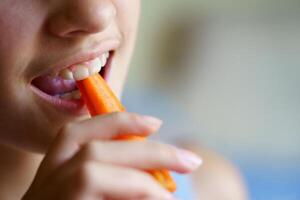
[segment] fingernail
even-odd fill
[[[197,169],[201,164],[202,166],[203,161],[200,157],[193,153],[189,151],[181,149],[178,150],[178,155],[180,160],[184,165],[193,170]]]
[[[154,128],[158,128],[157,129],[162,125],[162,121],[161,120],[154,117],[148,116],[142,116],[143,120],[148,124],[146,125],[149,125]]]

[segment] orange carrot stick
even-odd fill
[[[124,112],[125,108],[114,94],[105,81],[99,74],[94,74],[96,75],[91,76],[86,79],[79,81],[77,81],[77,85],[88,108],[90,113],[92,116],[104,114],[114,112]],[[149,170],[148,172],[165,188],[171,192],[174,192],[176,189],[176,185],[172,178],[167,170]],[[129,135],[115,138],[113,139],[117,140],[145,140],[145,138],[138,136]]]

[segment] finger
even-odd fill
[[[131,168],[127,168],[108,164],[100,164],[96,162],[89,162],[77,169],[77,176],[73,176],[69,181],[74,185],[73,189],[81,192],[86,194],[90,194],[104,199],[141,199],[145,198],[166,200],[172,198],[171,194],[160,186],[152,177],[147,174]]]
[[[129,113],[115,113],[107,115],[98,116],[82,122],[69,124],[58,134],[57,138],[51,147],[48,153],[44,159],[40,168],[37,175],[45,177],[49,172],[53,170],[70,158],[79,150],[80,146],[92,140],[109,139],[114,138],[118,136],[132,134],[130,135],[146,136],[158,130],[161,125],[161,121],[155,118],[148,116],[143,116],[135,114]]]
[[[167,169],[181,173],[188,173],[193,171],[197,169],[202,163],[201,158],[195,154],[189,151],[177,148],[173,146],[159,143],[155,142],[139,142],[119,141],[107,142],[93,141],[82,148],[71,161],[70,164],[76,165],[76,163],[80,163],[92,160],[99,162],[108,163],[141,169],[144,170],[163,169]]]

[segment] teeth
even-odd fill
[[[88,68],[89,70],[89,74],[92,75],[98,73],[99,73],[100,69],[101,71],[102,64],[101,60],[98,58],[94,59],[96,60],[91,61],[91,62]]]
[[[73,74],[71,71],[72,70],[67,69],[63,69],[65,70],[62,70],[59,74],[60,77],[67,80],[73,80],[74,79]]]
[[[66,100],[71,100],[72,98],[72,93],[66,93],[62,95],[59,97]]]
[[[74,80],[75,79],[77,81],[85,79],[90,76],[92,75],[100,72],[102,67],[106,65],[107,61],[107,59],[109,56],[109,52],[106,52],[102,54],[102,55],[95,59],[91,61],[76,65],[73,66],[67,69],[62,70],[59,74],[60,77],[64,79],[70,80]]]
[[[74,79],[78,81],[81,80],[85,79],[90,76],[88,67],[86,65],[80,64],[78,65],[76,65],[74,70],[73,73]]]
[[[106,60],[109,56],[109,52],[108,52],[104,53],[104,54],[106,58]]]
[[[81,94],[79,90],[76,90],[74,91],[60,95],[61,100],[62,99],[69,100],[75,99],[79,99],[81,98]]]
[[[101,57],[101,61],[102,65],[101,64],[102,67],[106,65],[107,59],[106,55],[104,53]]]

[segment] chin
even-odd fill
[[[23,116],[30,116],[32,117],[16,118],[12,120],[6,120],[2,123],[0,128],[5,131],[1,136],[1,143],[12,148],[22,151],[30,153],[41,154],[45,154],[55,139],[57,135],[64,126],[71,121],[84,119],[88,116],[84,115],[77,118],[68,118],[56,115],[56,120],[54,116],[48,114],[46,119],[45,117],[45,113],[41,114],[37,114],[37,111],[33,112],[28,112],[28,114],[23,114]]]

